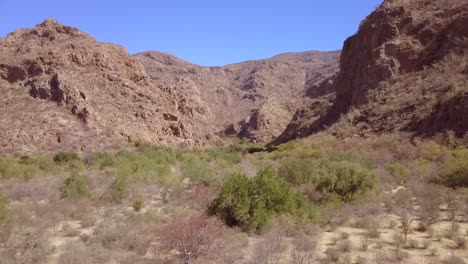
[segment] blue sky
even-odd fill
[[[62,23],[76,27],[90,34],[100,41],[117,43],[127,48],[130,53],[153,50],[168,52],[188,61],[201,65],[214,66],[254,59],[266,58],[280,53],[294,51],[319,50],[325,51],[341,49],[344,40],[357,31],[360,22],[383,1],[381,0],[268,0],[145,0],[122,1],[92,0],[67,1],[59,0],[0,0],[0,9],[2,13],[0,20],[0,36],[2,37],[18,28],[32,27],[49,17],[55,18]]]

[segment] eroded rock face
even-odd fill
[[[157,144],[195,146],[208,144],[205,140],[207,131],[201,128],[194,131],[191,117],[178,110],[175,97],[168,88],[158,84],[149,77],[141,64],[130,56],[124,48],[116,45],[97,42],[93,38],[77,29],[63,25],[51,18],[31,29],[20,29],[0,40],[0,128],[0,151],[35,152],[60,149],[84,151],[123,146],[136,140],[144,140]]]
[[[311,97],[332,92],[332,88],[319,91],[315,91],[317,85],[337,72],[337,67],[339,52],[313,52],[285,53],[265,60],[251,61],[218,67],[205,67],[192,64],[165,53],[155,52],[146,52],[135,55],[135,58],[141,62],[153,80],[169,87],[176,98],[179,112],[193,119],[198,124],[221,136],[240,136],[255,141],[268,141],[280,134],[291,118],[299,101],[305,96],[306,92]]]
[[[451,107],[440,107],[455,98],[465,98],[461,95],[468,90],[468,77],[466,67],[468,59],[468,0],[451,1],[435,0],[387,0],[362,22],[357,33],[345,41],[340,60],[340,70],[333,82],[336,98],[326,111],[322,109],[315,111],[311,105],[297,112],[292,122],[275,143],[283,142],[295,137],[308,135],[341,122],[339,117],[346,114],[354,125],[359,128],[359,134],[376,133],[392,131],[408,131],[429,135],[448,129],[454,129],[458,135],[466,133],[468,127],[455,125],[453,118],[430,118],[436,112],[443,116],[454,116],[439,109],[451,109]],[[427,125],[433,121],[437,124]],[[460,111],[467,110],[459,107]]]
[[[240,123],[240,136],[250,139],[255,142],[268,142],[274,139],[283,132],[287,125],[292,120],[292,112],[287,105],[277,102],[267,101],[256,109],[252,111],[251,115],[245,120]]]

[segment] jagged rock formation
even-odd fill
[[[468,130],[468,110],[467,106],[468,78],[468,0],[451,1],[433,0],[387,0],[362,22],[357,34],[345,41],[340,60],[340,70],[336,77],[319,86],[323,88],[333,86],[336,91],[336,100],[329,96],[308,101],[296,114],[286,130],[274,143],[279,143],[298,137],[306,136],[330,126],[329,131],[339,134],[358,134],[362,135],[393,131],[407,131],[422,135],[430,136],[449,130],[454,131],[457,136],[463,136]]]
[[[315,91],[314,87],[337,72],[337,64],[340,52],[320,52],[312,51],[299,53],[286,53],[264,60],[250,61],[218,67],[206,67],[195,65],[177,58],[169,54],[157,52],[146,52],[135,55],[135,58],[141,62],[153,80],[171,88],[177,99],[179,111],[192,117],[214,133],[222,135],[236,135],[256,141],[269,141],[280,134],[292,118],[297,104],[307,91],[314,91],[314,96],[331,91]]]
[[[88,35],[75,28],[65,26],[52,19],[48,19],[34,28],[17,30],[0,40],[0,151],[34,152],[61,149],[86,151],[120,146],[136,140],[144,140],[160,144],[170,144],[201,145],[206,144],[205,139],[206,132],[201,128],[194,129],[191,119],[179,113],[171,91],[151,80],[140,63],[131,57],[124,48],[116,45],[98,42]]]

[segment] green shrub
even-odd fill
[[[97,152],[99,153],[94,153],[91,158],[91,164],[95,166],[98,166],[100,170],[107,168],[114,167],[116,166],[116,162],[113,156],[110,154],[102,152]]]
[[[321,168],[319,173],[320,175],[316,184],[316,189],[321,192],[336,195],[341,201],[349,201],[375,188],[375,178],[369,169],[357,163],[345,160],[343,161],[329,161],[323,162],[320,166]]]
[[[353,163],[355,163],[370,170],[375,168],[375,164],[371,162],[364,159],[358,155],[353,153],[338,153],[334,152],[336,153],[331,154],[329,158],[329,161],[334,161],[338,162],[343,161],[347,161]]]
[[[442,183],[447,186],[453,188],[468,187],[468,149],[458,150],[452,151],[450,158],[446,162],[443,167],[444,172],[441,178]]]
[[[409,175],[410,173],[407,167],[404,165],[398,162],[393,163],[385,164],[385,169],[391,174],[396,177],[400,180],[404,181],[408,180]]]
[[[90,197],[91,195],[89,188],[89,181],[88,177],[79,173],[75,171],[72,171],[71,176],[70,176],[64,181],[63,185],[59,189],[62,195],[62,198],[71,198]]]
[[[209,163],[204,155],[197,153],[188,152],[180,154],[180,167],[184,178],[189,178],[195,183],[202,183],[210,185],[216,185],[217,180],[213,173]]]
[[[116,202],[120,203],[121,202],[126,198],[128,197],[128,177],[124,176],[118,176],[115,180],[111,186],[112,199]]]
[[[142,210],[144,205],[142,200],[138,199],[136,199],[133,203],[133,207],[134,211],[139,212]]]
[[[280,167],[278,174],[294,186],[309,185],[315,186],[317,191],[328,194],[328,198],[337,198],[342,201],[349,201],[366,192],[375,188],[375,178],[370,171],[368,165],[351,156],[342,156],[340,155],[319,163],[310,160],[302,159],[294,159],[290,160]]]
[[[137,152],[121,151],[116,154],[115,159],[115,167],[117,175],[148,181],[153,181],[164,184],[171,184],[180,179],[174,176],[173,177],[171,169],[174,159],[173,155],[163,150],[156,150],[146,150],[143,152]]]
[[[223,165],[227,166],[239,163],[241,160],[243,156],[242,152],[233,150],[225,149],[212,149],[206,151],[207,155],[208,155],[210,160],[216,160],[222,163],[223,163]]]
[[[312,218],[317,217],[317,213],[311,206],[307,200],[300,194],[293,192],[287,182],[277,176],[275,171],[271,169],[266,169],[258,173],[255,178],[249,179],[245,175],[236,173],[229,176],[224,184],[218,197],[209,205],[208,212],[213,215],[216,215],[225,222],[228,226],[238,226],[243,230],[249,232],[254,231],[259,232],[265,227],[272,216],[282,213],[289,213],[294,216]]]
[[[51,173],[55,171],[55,166],[53,162],[49,159],[42,157],[18,156],[20,157],[6,156],[0,156],[0,179],[16,178],[26,180],[36,176],[41,176],[46,175]]]
[[[58,163],[59,164],[67,163],[73,161],[80,161],[81,163],[81,159],[78,153],[72,152],[58,152],[53,158],[54,162]]]
[[[9,201],[6,196],[4,196],[1,192],[0,194],[0,224],[4,223],[8,221],[10,216],[9,205]]]
[[[317,163],[311,160],[303,159],[292,159],[285,162],[279,169],[278,174],[290,183],[294,185],[299,185],[311,183],[316,183],[318,175],[318,167]]]

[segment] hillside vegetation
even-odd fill
[[[262,146],[247,144],[234,144],[230,148],[193,151],[164,148],[138,143],[133,149],[114,152],[101,152],[84,155],[62,152],[49,156],[2,155],[0,159],[0,210],[1,230],[0,253],[5,263],[98,263],[107,257],[123,263],[303,263],[339,261],[385,259],[383,263],[409,262],[424,258],[428,261],[440,261],[453,255],[467,260],[466,241],[468,235],[467,180],[468,150],[461,145],[448,148],[433,141],[413,140],[394,134],[366,139],[355,137],[343,141],[326,134],[318,134],[306,139],[288,142],[274,150],[257,152]],[[190,236],[180,234],[184,229]]]

